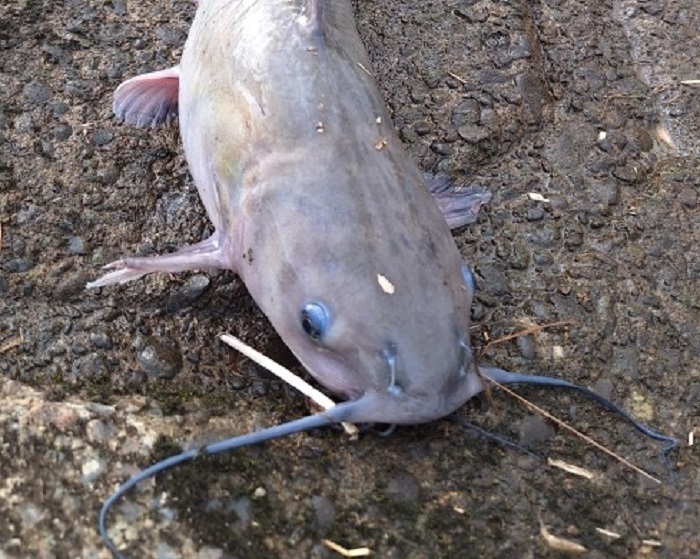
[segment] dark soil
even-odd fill
[[[540,535],[540,525],[589,549],[588,557],[700,557],[700,454],[687,438],[700,421],[700,87],[679,82],[700,77],[700,14],[694,0],[544,0],[526,1],[358,0],[357,18],[379,82],[406,148],[427,172],[447,172],[457,183],[487,185],[495,195],[475,224],[456,233],[457,244],[476,273],[479,289],[473,311],[475,347],[531,325],[573,320],[574,324],[488,347],[485,359],[508,369],[549,374],[598,389],[642,421],[682,441],[672,458],[674,477],[658,455],[658,446],[594,405],[560,392],[524,388],[521,393],[663,480],[656,485],[573,436],[544,422],[502,392],[472,403],[454,417],[380,438],[371,431],[352,444],[341,431],[322,430],[179,468],[129,495],[109,519],[116,541],[134,557],[333,557],[321,543],[325,537],[349,548],[367,546],[382,558],[558,556]],[[0,4],[0,514],[0,557],[108,557],[95,531],[100,502],[132,472],[181,449],[309,414],[306,400],[218,342],[218,333],[230,331],[289,366],[295,363],[237,278],[228,272],[151,276],[124,286],[86,292],[83,284],[99,275],[99,267],[123,255],[162,253],[201,239],[211,230],[184,161],[176,128],[143,132],[117,123],[111,116],[111,93],[126,77],[176,64],[195,8],[187,0],[13,0]],[[517,441],[542,455],[589,468],[598,478],[588,481],[468,433],[466,421]]]

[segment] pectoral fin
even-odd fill
[[[185,247],[174,253],[148,257],[132,257],[119,260],[110,264],[105,267],[109,272],[97,280],[86,284],[87,288],[102,287],[108,285],[125,283],[136,279],[144,275],[155,272],[167,272],[172,273],[200,269],[232,269],[229,259],[221,245],[219,233],[215,233],[210,238],[195,244]]]
[[[113,110],[116,116],[128,124],[141,128],[154,128],[162,124],[170,124],[178,115],[179,78],[180,76],[179,65],[168,69],[140,75],[123,82],[114,93]]]

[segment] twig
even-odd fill
[[[235,349],[272,373],[285,382],[295,388],[320,406],[325,409],[329,409],[337,405],[330,398],[284,367],[256,350],[235,336],[228,334],[221,334],[220,338],[223,342]],[[358,430],[355,425],[347,423],[342,423],[345,430],[350,436],[354,437],[358,435]]]
[[[19,346],[23,343],[24,339],[20,331],[20,334],[12,338],[1,346],[0,347],[0,355],[14,348]]]
[[[548,464],[552,466],[560,469],[567,472],[584,478],[590,480],[595,478],[596,474],[586,469],[576,465],[567,463],[561,460],[556,460],[548,457]]]
[[[448,70],[447,74],[458,81],[463,84],[467,84],[468,83],[467,80],[453,72],[449,71]]]
[[[372,75],[371,71],[366,68],[362,63],[358,62],[357,61],[357,65],[366,73],[370,76],[372,76]]]
[[[570,554],[580,554],[589,551],[585,547],[571,540],[567,539],[551,534],[538,513],[538,518],[540,525],[540,534],[551,549]]]

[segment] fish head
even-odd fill
[[[473,275],[462,259],[442,215],[418,177],[410,188],[375,188],[371,202],[361,188],[314,189],[317,180],[344,181],[342,169],[334,176],[306,177],[307,187],[298,189],[278,184],[259,190],[242,203],[246,224],[240,247],[245,257],[237,269],[253,296],[291,351],[319,382],[334,393],[358,402],[356,415],[350,421],[416,424],[448,415],[484,387],[476,370],[469,339],[470,311],[474,288]],[[382,199],[381,192],[402,193],[404,200]],[[296,184],[305,177],[277,174]],[[365,172],[352,183],[367,179]],[[396,181],[396,173],[389,173],[390,179]]]

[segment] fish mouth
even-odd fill
[[[405,390],[397,380],[398,356],[397,345],[393,342],[389,342],[381,353],[389,373],[389,383],[387,391],[393,395],[399,395]],[[462,336],[458,342],[460,355],[459,365],[456,370],[456,379],[464,379],[471,373],[478,373],[478,368],[469,342]]]

